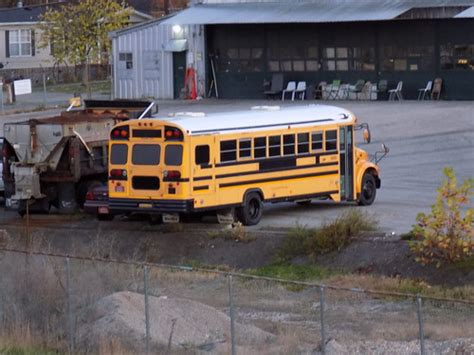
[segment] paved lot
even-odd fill
[[[375,215],[380,222],[380,226],[384,231],[400,233],[408,231],[415,220],[416,214],[421,211],[428,211],[435,198],[437,187],[443,179],[442,170],[444,166],[452,166],[460,179],[474,176],[474,102],[357,102],[337,101],[328,103],[350,109],[359,117],[359,121],[369,123],[372,134],[372,143],[368,145],[361,143],[361,147],[372,153],[379,149],[381,142],[390,147],[390,154],[381,163],[382,185],[374,205],[367,207],[357,207],[350,205],[336,205],[323,202],[304,207],[289,203],[266,205],[263,219],[256,228],[267,227],[291,226],[297,223],[312,226],[333,218],[348,208],[362,208]],[[194,102],[166,101],[159,102],[160,112],[165,115],[171,112],[182,111],[192,111],[213,112],[246,109],[255,105],[263,105],[282,104],[277,101],[245,101],[205,100]],[[21,115],[0,117],[0,122],[23,119],[27,117],[45,117],[48,113],[29,114],[27,116]],[[310,103],[288,103],[284,105],[306,105]],[[4,132],[1,126],[0,135]]]

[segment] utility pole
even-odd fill
[[[163,4],[164,14],[167,15],[169,14],[169,0],[164,0],[164,6]]]

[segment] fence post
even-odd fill
[[[320,312],[321,332],[321,353],[324,355],[326,352],[325,328],[324,313],[325,302],[324,293],[324,287],[322,284],[319,289],[320,293]]]
[[[66,278],[67,300],[68,319],[69,339],[69,353],[74,353],[75,349],[74,323],[74,316],[72,308],[72,296],[71,287],[70,264],[70,260],[67,256],[66,261]]]
[[[148,291],[148,269],[147,265],[144,265],[144,291],[145,313],[145,325],[146,329],[145,342],[146,354],[149,354],[150,349],[149,348],[150,333],[149,312]]]
[[[417,295],[417,309],[419,328],[420,347],[420,351],[421,355],[425,355],[424,333],[424,325],[422,309],[422,299],[420,295]]]
[[[42,75],[43,85],[43,102],[45,109],[47,105],[47,97],[46,80],[46,75],[44,71],[43,71]]]
[[[229,302],[229,309],[230,321],[231,343],[231,351],[232,355],[236,355],[235,333],[235,324],[234,314],[233,293],[233,276],[229,274],[228,278],[228,282]]]

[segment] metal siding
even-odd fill
[[[455,16],[455,18],[473,18],[474,16],[474,6],[473,6],[469,8]]]

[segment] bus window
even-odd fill
[[[254,138],[254,158],[256,159],[261,158],[265,158],[266,156],[266,137],[256,137],[258,138]]]
[[[226,141],[221,141],[220,144],[220,161],[222,162],[235,161],[237,160],[237,144],[236,140],[228,140]]]
[[[137,165],[158,165],[160,162],[160,157],[161,149],[160,145],[156,145],[134,144],[132,151],[132,164]]]
[[[281,154],[281,136],[270,136],[269,139],[269,155],[270,157],[275,156],[280,156]]]
[[[241,139],[239,142],[239,158],[251,158],[251,139]]]
[[[298,154],[302,154],[310,152],[309,151],[309,133],[299,133],[298,136]]]
[[[198,165],[205,165],[209,164],[210,158],[210,150],[209,145],[201,145],[195,147],[195,164]]]
[[[165,151],[165,165],[172,166],[180,166],[182,163],[183,148],[182,145],[179,145],[171,144],[166,146]]]
[[[312,132],[311,138],[312,142],[312,149],[313,151],[318,150],[322,150],[323,148],[323,133],[321,132]]]
[[[337,130],[332,130],[330,131],[326,131],[326,150],[337,150]]]
[[[283,138],[283,154],[286,155],[294,155],[295,153],[295,135],[293,134],[289,135],[284,135]]]
[[[128,147],[126,144],[112,144],[111,155],[111,164],[118,164],[122,165],[127,163]]]

